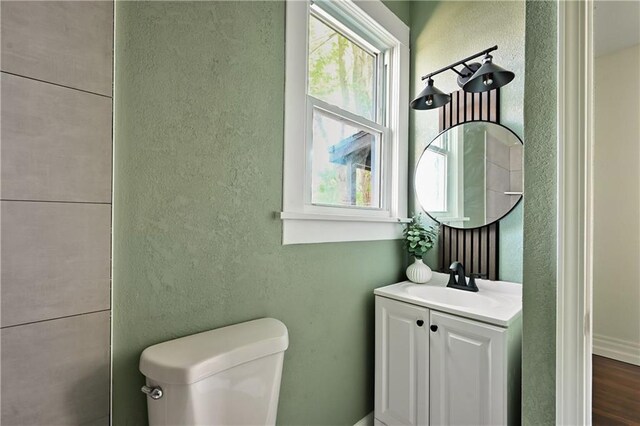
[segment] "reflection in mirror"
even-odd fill
[[[523,180],[523,145],[521,140],[509,129],[499,124],[481,121],[461,123],[448,129],[436,137],[425,149],[417,165],[415,175],[415,188],[418,201],[422,207],[434,220],[452,227],[461,228],[474,228],[486,225],[502,218],[518,203],[522,196]]]

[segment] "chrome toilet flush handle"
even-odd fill
[[[161,387],[157,386],[153,387],[147,386],[146,385],[141,388],[141,391],[155,400],[161,399],[163,395],[163,391]]]

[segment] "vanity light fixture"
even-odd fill
[[[451,70],[458,74],[457,84],[466,92],[478,93],[495,89],[504,86],[514,79],[515,74],[500,67],[494,64],[490,52],[497,50],[498,46],[496,45],[433,72],[422,77],[422,81],[427,80],[427,87],[410,103],[411,109],[422,110],[435,109],[446,104],[451,100],[451,96],[442,92],[433,86],[433,81],[432,77],[445,71]],[[482,64],[476,62],[468,63],[470,61],[484,55]],[[461,65],[464,66],[460,71],[454,68]]]
[[[462,89],[467,92],[477,93],[495,89],[504,86],[513,80],[516,75],[512,72],[508,71],[496,65],[492,61],[492,56],[487,53],[483,59],[483,64],[473,75],[467,82],[463,84]]]
[[[419,96],[410,103],[411,108],[418,110],[426,110],[440,107],[450,102],[451,96],[434,87],[433,80],[429,77],[426,88],[419,94]]]

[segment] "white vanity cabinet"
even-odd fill
[[[497,325],[464,317],[458,312],[453,314],[422,305],[381,296],[384,289],[375,296],[375,425],[508,425],[520,424],[520,366],[521,322],[519,313],[505,325]]]
[[[429,321],[429,309],[376,296],[375,309],[375,338],[376,342],[375,357],[375,418],[386,425],[424,425],[429,423],[429,337],[427,333]]]
[[[495,326],[431,310],[431,327],[437,327],[436,331],[430,331],[430,420],[432,425],[501,425],[519,423],[519,418],[508,421],[508,374],[509,366],[508,343],[508,329]],[[515,392],[520,393],[519,387]]]

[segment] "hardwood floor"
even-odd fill
[[[593,355],[593,426],[640,425],[640,366],[634,365],[599,356]]]

